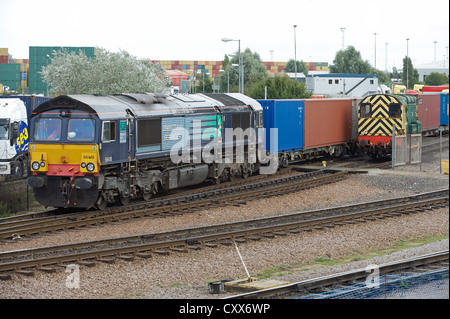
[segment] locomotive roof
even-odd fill
[[[62,95],[44,103],[37,107],[33,112],[33,116],[43,112],[59,109],[70,109],[85,112],[89,114],[95,114],[101,119],[105,120],[125,117],[129,114],[139,117],[154,117],[171,115],[180,116],[188,114],[203,113],[212,113],[236,111],[244,111],[248,112],[250,108],[254,110],[262,110],[260,104],[254,100],[241,94],[196,94],[190,95],[178,94],[174,95],[147,93],[139,94],[125,94],[104,96],[92,95]]]

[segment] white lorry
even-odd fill
[[[26,177],[28,166],[28,145],[29,135],[26,104],[20,98],[2,98],[0,101],[0,176],[16,177],[17,178]]]

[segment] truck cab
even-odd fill
[[[23,101],[17,98],[2,98],[0,101],[0,175],[21,177],[26,176],[28,164],[28,138],[29,136],[27,114],[26,107]]]

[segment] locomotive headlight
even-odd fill
[[[87,170],[90,172],[94,171],[95,167],[96,166],[92,163],[88,163],[86,166]]]
[[[32,163],[32,169],[35,170],[39,170],[40,166],[39,162],[36,161]]]
[[[81,165],[82,168],[85,168],[86,167],[86,163],[84,162],[82,162]]]
[[[41,167],[45,167],[45,162],[41,162],[40,165]]]

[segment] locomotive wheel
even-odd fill
[[[105,210],[107,205],[107,201],[102,197],[101,196],[95,205],[95,207],[99,210]]]
[[[130,197],[123,197],[121,194],[119,197],[119,203],[124,206],[128,205],[130,201]]]
[[[157,194],[158,192],[158,183],[156,182],[154,182],[151,187],[151,188],[150,192],[146,193],[142,193],[142,198],[146,201],[148,201],[152,196]]]
[[[148,192],[150,193],[143,193],[142,196],[143,200],[147,201],[152,197],[152,193]]]

